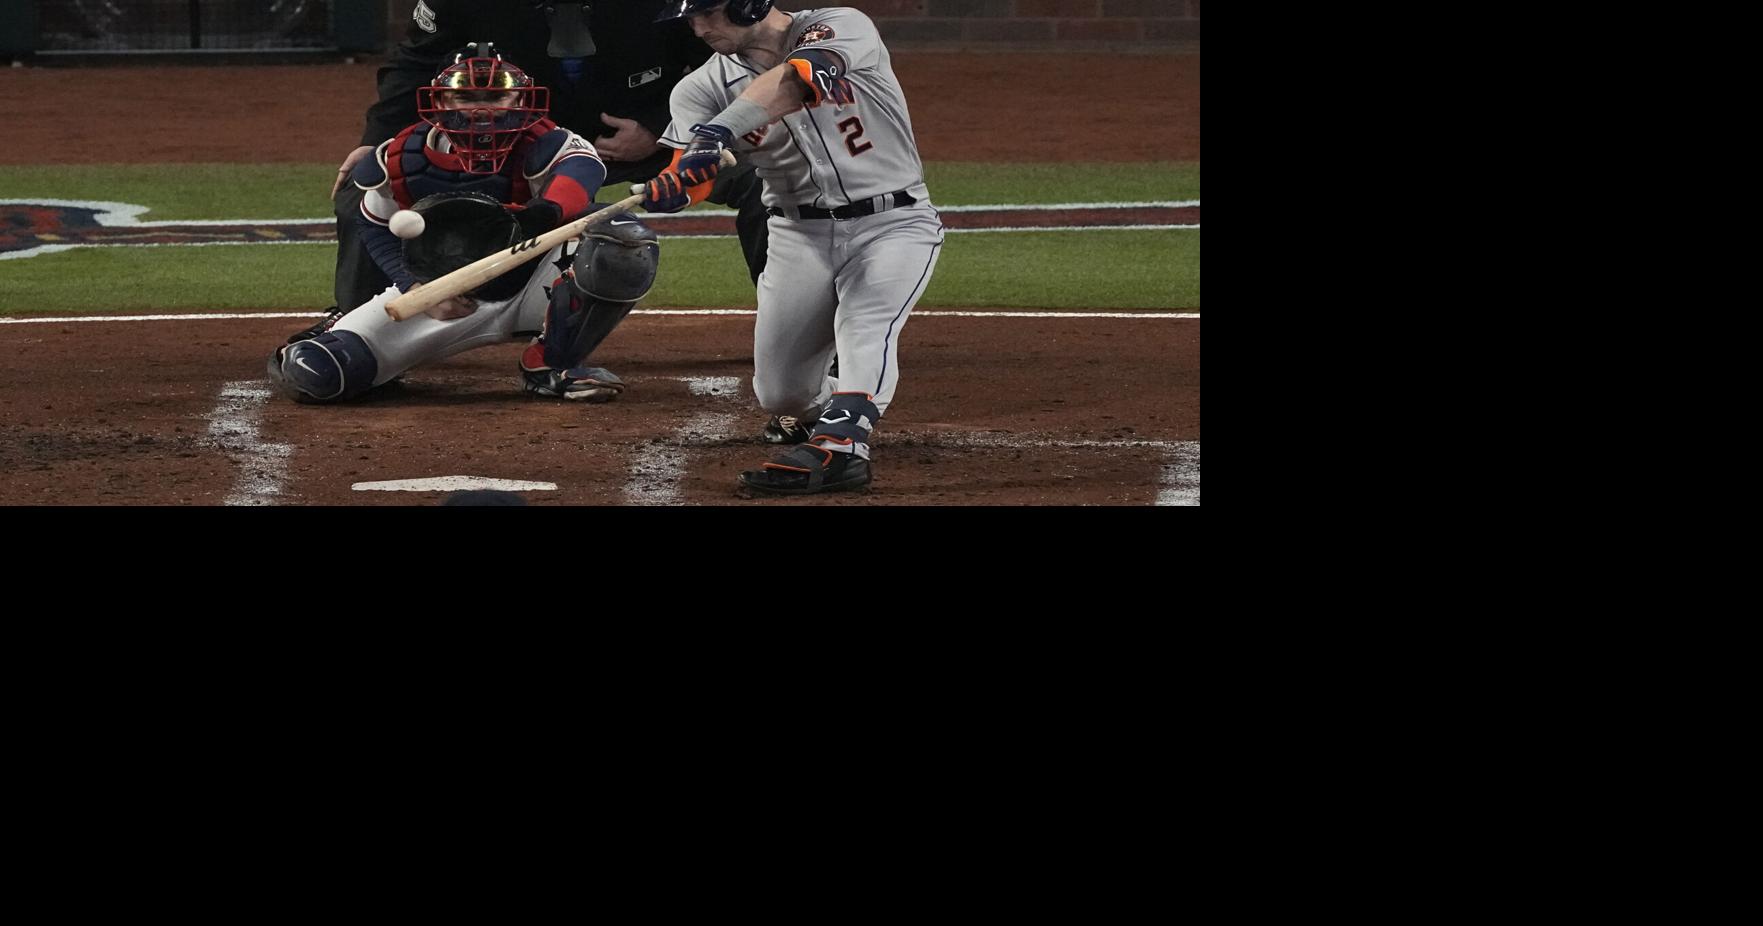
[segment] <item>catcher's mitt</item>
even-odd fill
[[[430,282],[526,238],[511,212],[493,197],[473,192],[450,192],[430,195],[416,202],[411,210],[422,215],[425,222],[423,234],[403,241],[403,252],[407,270],[420,282]],[[524,265],[483,285],[467,295],[489,301],[511,297],[520,290],[533,270],[533,265]]]

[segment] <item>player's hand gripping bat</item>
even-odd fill
[[[396,322],[427,311],[451,297],[469,292],[516,267],[542,256],[558,244],[580,235],[585,229],[639,206],[645,195],[639,192],[584,217],[498,251],[392,299],[385,304],[385,311]],[[724,149],[720,160],[724,169],[736,164],[733,153]]]

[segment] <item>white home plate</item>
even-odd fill
[[[469,476],[446,476],[429,478],[353,483],[351,489],[358,491],[405,491],[422,492],[480,490],[521,491],[555,491],[557,487],[556,483],[511,480]]]

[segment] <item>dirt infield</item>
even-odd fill
[[[795,500],[744,500],[735,492],[735,474],[772,456],[757,434],[766,417],[752,399],[751,315],[632,315],[594,357],[631,384],[618,402],[588,408],[530,399],[518,391],[517,344],[482,349],[422,368],[358,405],[313,408],[266,396],[263,364],[270,350],[306,320],[285,318],[0,324],[0,505],[432,504],[446,493],[358,491],[357,483],[449,475],[555,482],[557,490],[524,492],[530,504],[1143,505],[1178,496],[1197,504],[1200,342],[1197,318],[960,317],[921,310],[901,336],[901,386],[875,441],[876,483],[868,493]],[[26,145],[0,147],[0,164],[39,163],[47,150],[66,163],[262,161],[284,163],[339,159],[356,141],[361,113],[373,97],[371,65],[309,67],[24,69],[0,76],[0,87],[83,118],[56,120]],[[1198,57],[1134,58],[1134,87],[1157,87],[1169,96],[1096,98],[1092,89],[1116,62],[1103,56],[941,56],[896,54],[925,159],[951,161],[1198,160]]]
[[[267,397],[262,391],[267,348],[299,324],[288,319],[0,324],[0,351],[41,360],[0,370],[0,504],[431,504],[446,493],[351,491],[354,483],[455,475],[554,482],[559,490],[526,493],[533,504],[685,503],[690,504],[1151,504],[1163,489],[1176,442],[1199,441],[1199,321],[1164,319],[914,317],[900,348],[902,384],[875,441],[877,483],[864,495],[745,502],[735,494],[735,475],[772,455],[757,434],[765,419],[749,392],[751,316],[634,316],[596,354],[632,386],[616,403],[586,407],[528,398],[517,391],[516,346],[476,350],[416,371],[359,405],[315,407]],[[723,385],[729,395],[710,394],[694,384]]]

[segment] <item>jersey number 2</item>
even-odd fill
[[[842,121],[837,124],[841,133],[847,136],[845,142],[848,151],[855,156],[873,148],[873,143],[865,142],[860,145],[857,144],[858,139],[862,138],[864,131],[859,117],[852,117]]]

